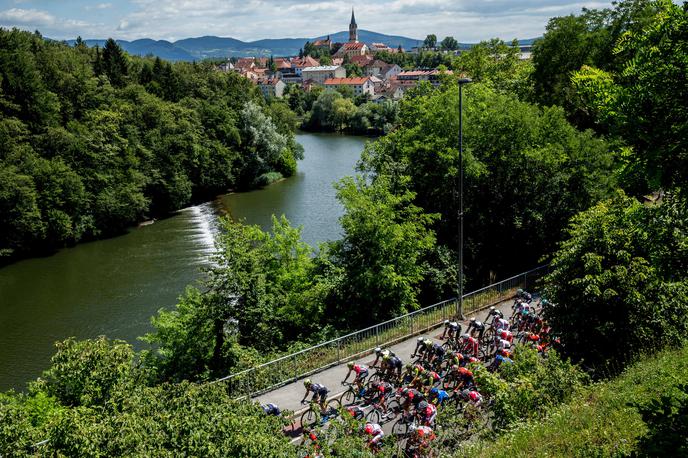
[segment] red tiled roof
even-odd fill
[[[370,79],[367,77],[357,77],[353,78],[330,78],[325,80],[324,85],[361,85],[366,84],[364,83]]]
[[[363,55],[365,56],[355,56],[351,57],[350,62],[361,67],[366,65],[373,60],[372,56]]]
[[[342,45],[342,49],[347,50],[358,50],[362,49],[365,45],[364,43],[346,43]]]

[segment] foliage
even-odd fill
[[[22,255],[44,251],[92,238],[115,234],[146,217],[175,210],[197,199],[233,188],[253,186],[257,177],[270,172],[292,175],[301,152],[293,137],[294,121],[292,113],[277,106],[264,107],[262,99],[248,81],[234,74],[216,72],[211,64],[169,63],[157,59],[132,57],[123,52],[114,40],[108,40],[104,49],[87,47],[80,41],[73,49],[62,43],[44,40],[40,35],[5,29],[0,31],[0,218],[4,230],[0,234],[0,255]]]
[[[427,35],[423,43],[423,48],[433,49],[436,47],[437,43],[437,36],[433,34],[428,34],[430,35]]]
[[[94,404],[60,409],[42,423],[32,422],[31,417],[35,404],[45,397],[45,393],[39,390],[29,395],[4,394],[0,399],[0,453],[15,456],[33,456],[47,452],[61,456],[169,456],[173,455],[208,456],[287,456],[292,446],[281,436],[282,420],[273,417],[267,418],[256,404],[231,400],[222,385],[196,385],[185,382],[178,384],[163,384],[152,388],[140,383],[129,385],[115,384],[104,399],[91,398]],[[51,370],[55,383],[62,386],[71,384],[66,372]],[[117,365],[110,368],[102,366],[102,372],[106,379],[120,379]],[[88,367],[92,358],[101,359],[92,352],[82,355],[82,365]],[[31,446],[42,440],[48,441],[36,449]],[[105,343],[106,348],[119,345]]]
[[[605,70],[620,69],[628,56],[624,55],[614,55],[613,51],[618,41],[626,32],[640,30],[651,22],[657,3],[652,0],[627,0],[614,3],[614,8],[598,10],[584,8],[581,15],[577,16],[572,15],[550,19],[543,38],[533,44],[533,58],[534,70],[532,75],[536,100],[545,105],[558,105],[565,108],[570,119],[580,126],[591,127],[591,120],[576,108],[575,98],[570,79],[571,75],[585,65],[592,66]]]
[[[591,385],[574,394],[573,398],[563,406],[551,408],[547,417],[526,422],[498,438],[490,437],[472,444],[463,444],[454,456],[479,457],[546,456],[627,456],[635,454],[646,456],[644,447],[645,441],[653,437],[652,432],[662,430],[658,417],[649,417],[646,412],[655,410],[656,400],[664,396],[671,396],[674,404],[685,398],[678,388],[688,380],[688,346],[678,350],[666,350],[642,359],[628,368],[617,378]],[[666,440],[684,439],[686,437],[665,435]],[[681,418],[676,415],[665,419],[668,424]],[[668,456],[677,456],[676,449],[668,449]]]
[[[688,44],[688,7],[682,7],[667,0],[653,3],[654,14],[648,18],[649,23],[640,29],[631,29],[620,36],[613,51],[616,58],[624,61],[607,73],[597,68],[584,68],[574,74],[572,82],[574,88],[583,101],[582,105],[590,107],[590,115],[603,130],[607,130],[623,139],[632,148],[625,174],[626,188],[637,194],[662,187],[666,188],[683,184],[688,173],[688,110],[688,83],[685,76],[688,72],[688,60],[686,51]]]
[[[668,393],[662,394],[660,398],[651,400],[646,406],[641,403],[634,403],[634,407],[638,408],[643,420],[648,427],[648,432],[640,441],[638,445],[640,456],[651,456],[674,455],[680,456],[688,454],[688,385],[684,384],[677,387]]]
[[[452,36],[448,36],[444,38],[440,44],[441,49],[444,51],[453,51],[458,49],[459,48],[459,44],[457,40]]]
[[[544,254],[555,248],[570,217],[609,193],[614,184],[612,155],[609,146],[590,132],[579,132],[567,122],[560,108],[539,108],[508,94],[499,93],[484,84],[472,84],[464,90],[464,133],[466,270],[475,274],[475,284],[482,284],[493,272],[502,277],[524,270],[537,263]],[[421,85],[400,103],[399,127],[366,148],[362,161],[362,168],[377,176],[386,175],[392,180],[395,193],[402,194],[408,190],[415,193],[414,203],[430,213],[441,213],[441,218],[434,226],[441,244],[455,248],[457,228],[458,109],[448,111],[447,107],[458,107],[458,91],[455,84],[435,90]]]
[[[306,114],[302,127],[311,130],[338,131],[345,131],[357,134],[381,134],[390,131],[397,122],[398,112],[398,103],[393,101],[387,101],[380,103],[366,102],[356,106],[356,101],[352,101],[353,92],[335,91],[329,89],[322,92],[313,103],[311,111]]]
[[[616,369],[637,353],[680,343],[685,337],[688,312],[688,207],[685,199],[677,195],[668,196],[658,205],[644,205],[620,193],[612,199],[598,204],[576,216],[567,232],[569,237],[561,244],[552,261],[553,270],[547,280],[549,284],[548,295],[556,305],[546,308],[545,312],[553,327],[559,330],[567,354],[601,371],[611,362]]]
[[[368,183],[360,177],[356,180],[347,177],[337,184],[338,197],[345,207],[345,215],[340,219],[345,236],[331,246],[335,264],[344,270],[344,277],[337,293],[336,312],[328,314],[345,325],[356,327],[373,323],[416,309],[418,305],[419,286],[424,277],[426,268],[421,262],[435,245],[435,236],[429,228],[437,215],[426,214],[419,208],[411,203],[415,195],[409,191],[395,196],[391,191],[391,183],[383,176]]]

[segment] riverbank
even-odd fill
[[[336,239],[340,234],[339,217],[342,211],[331,183],[353,173],[364,144],[362,138],[328,134],[316,134],[299,132],[296,139],[304,146],[305,155],[295,175],[258,190],[232,193],[179,211],[152,224],[130,230],[122,235],[61,249],[49,256],[25,259],[0,268],[0,367],[0,392],[12,388],[23,389],[27,381],[40,375],[54,352],[53,342],[72,336],[82,340],[102,335],[131,342],[137,350],[144,347],[136,338],[151,330],[150,319],[160,308],[173,306],[187,285],[197,282],[213,253],[217,218],[229,212],[235,219],[269,228],[272,214],[284,214],[296,225],[302,225],[304,240],[315,246],[322,241]]]

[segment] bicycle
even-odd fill
[[[382,420],[383,423],[393,421],[402,412],[402,408],[398,400],[392,398],[387,404],[385,412],[379,403],[373,403],[372,408],[366,416],[367,421],[380,424]]]
[[[341,401],[337,398],[333,398],[328,401],[324,410],[321,409],[320,404],[314,401],[310,401],[308,409],[301,414],[300,421],[302,428],[307,428],[311,429],[319,423],[321,426],[331,419],[337,416],[341,407]]]
[[[358,401],[363,401],[365,404],[369,399],[369,394],[371,391],[368,387],[358,390],[357,384],[345,382],[342,382],[343,385],[348,386],[348,389],[344,392],[340,398],[341,404],[349,406],[354,404]]]

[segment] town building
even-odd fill
[[[283,97],[286,84],[281,79],[275,78],[264,80],[258,81],[258,85],[265,98],[270,98],[274,97],[281,98]]]
[[[322,85],[327,79],[338,78],[346,78],[346,71],[344,67],[340,66],[318,66],[316,67],[307,67],[302,69],[302,75],[303,81],[311,79],[314,83]]]
[[[356,55],[349,59],[350,63],[362,68],[368,65],[374,61],[374,57],[370,55]]]
[[[390,64],[380,60],[375,60],[366,66],[365,71],[366,75],[372,76],[376,76],[384,80],[388,80],[399,74],[403,70],[396,64]]]
[[[326,88],[350,87],[353,91],[355,96],[366,94],[372,97],[374,94],[374,84],[369,77],[357,77],[355,78],[333,78],[327,79],[324,83]]]
[[[326,39],[322,40],[318,40],[314,41],[312,45],[317,49],[324,49],[329,51],[332,47],[332,42],[330,36],[328,35]]]
[[[422,81],[427,81],[435,87],[440,86],[440,75],[444,73],[452,75],[452,71],[441,72],[440,70],[434,69],[432,70],[421,70],[403,71],[399,73],[391,79],[391,85],[394,87],[399,87],[404,91],[415,86]]]

